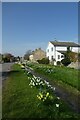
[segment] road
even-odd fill
[[[6,80],[8,72],[11,70],[11,66],[15,63],[2,63],[4,64],[0,64],[0,120],[2,117],[2,83],[5,79]]]
[[[0,64],[0,83],[1,81],[1,80],[5,80],[7,76],[7,73],[11,70],[11,66],[15,63],[2,63],[4,64]]]

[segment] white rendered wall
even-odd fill
[[[52,55],[53,57],[56,61],[54,62],[60,61],[65,57],[61,57],[62,55],[64,55],[57,51],[67,51],[67,47],[61,46],[55,46],[51,43],[49,41],[48,46],[46,50],[46,56],[49,57],[49,60],[52,61]],[[77,47],[70,47],[70,50],[74,52],[79,52],[80,50],[80,46],[79,48]],[[59,56],[60,54],[60,59],[58,59],[58,54]],[[51,49],[53,46],[53,52]],[[49,53],[48,51],[49,48]]]
[[[48,46],[46,50],[46,56],[49,57],[50,62],[52,59],[51,58],[53,55],[53,58],[57,61],[55,62],[60,61],[64,58],[61,58],[61,54],[62,55],[59,51],[58,53],[58,49],[60,51],[66,51],[67,49],[67,47],[62,47],[56,46],[56,47],[52,44],[49,42]],[[60,55],[60,59],[58,59],[58,55]],[[51,51],[51,49],[53,46],[53,51]],[[48,51],[49,49],[49,53]]]
[[[61,46],[56,46],[56,50],[59,51],[57,50],[62,51],[67,51],[67,47]]]
[[[56,62],[59,61],[60,61],[65,57],[61,58],[61,56],[64,54],[61,54],[61,53],[56,51]],[[60,58],[61,59],[58,59],[58,55],[60,55]]]
[[[50,62],[51,60],[51,56],[54,56],[55,52],[55,50],[54,45],[49,42],[48,46],[46,50],[46,56],[49,57]],[[51,51],[51,49],[53,46],[53,51]],[[48,51],[49,49],[49,53]]]
[[[80,52],[80,47],[72,47],[72,51],[77,53]]]

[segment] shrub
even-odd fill
[[[38,60],[36,61],[40,64],[49,64],[49,59],[48,58],[44,58],[40,60]]]
[[[71,63],[70,58],[64,58],[66,59],[62,59],[61,61],[64,66],[67,66]]]
[[[57,65],[61,65],[61,62],[59,61],[57,61]]]
[[[61,62],[64,66],[68,66],[71,62],[70,55],[69,54],[71,53],[70,48],[71,47],[67,47],[67,50],[65,54],[64,53],[65,58],[61,60]]]
[[[6,57],[2,58],[4,62],[10,62],[10,59]]]
[[[80,62],[80,51],[78,54],[78,62]]]

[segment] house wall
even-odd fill
[[[61,46],[56,46],[56,50],[63,51],[67,51],[67,47]]]
[[[41,59],[46,57],[46,55],[44,51],[40,50],[36,50],[33,55],[35,61],[36,60],[41,60]]]
[[[64,55],[59,52],[58,53],[58,49],[60,51],[66,51],[68,49],[65,47],[57,47],[52,44],[49,42],[48,46],[46,50],[46,56],[49,57],[49,60],[52,61],[52,55],[53,57],[53,58],[57,61],[55,62],[60,61],[64,58],[61,58],[62,55]],[[58,59],[58,54],[60,56],[60,59]],[[53,46],[53,52],[51,49]],[[48,51],[49,49],[49,53]]]
[[[30,55],[29,58],[30,61],[33,61],[33,55]]]
[[[56,51],[56,62],[59,61],[60,61],[65,57],[60,57],[64,54],[60,54],[62,53]],[[58,58],[59,55],[60,58]]]
[[[53,56],[55,58],[54,54],[55,56],[55,49],[54,45],[49,42],[48,45],[47,49],[46,50],[46,57],[48,57],[51,62],[51,56]],[[53,51],[50,49],[53,48]],[[48,52],[48,50],[49,50],[49,51]]]
[[[59,61],[60,61],[65,57],[61,57],[62,55],[65,56],[64,55],[57,51],[67,51],[67,47],[63,46],[56,46],[56,62]],[[59,55],[60,58],[58,58]]]
[[[80,52],[80,47],[72,47],[72,51],[77,53]]]
[[[46,57],[46,53],[42,50],[40,49],[36,49],[33,54],[29,56],[30,61],[33,61],[34,62],[38,60],[42,60],[41,59]]]
[[[59,52],[57,51],[67,51],[67,46],[55,46],[50,42],[49,41],[48,46],[46,50],[46,56],[50,59],[48,60],[52,61],[52,55],[55,60],[55,64],[57,61],[61,61],[64,57],[65,56]],[[79,52],[80,51],[80,47],[70,47],[70,50],[73,52]],[[51,50],[53,47],[53,51]],[[62,57],[61,58],[62,55],[64,56]],[[49,51],[48,52],[48,50],[49,50]],[[60,58],[59,59],[59,57],[60,57]]]

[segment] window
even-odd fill
[[[55,57],[51,56],[51,60],[55,59],[53,58]]]
[[[64,55],[61,55],[61,58],[64,58]]]
[[[49,49],[46,51],[49,52]]]
[[[53,47],[52,46],[51,51],[53,51]]]
[[[60,55],[58,55],[58,59],[60,59]]]

